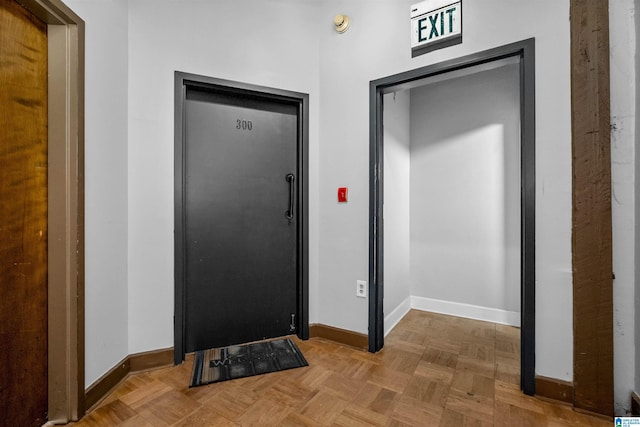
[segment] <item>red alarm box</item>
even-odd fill
[[[348,200],[348,188],[346,187],[342,187],[338,188],[338,202],[343,203],[347,202]]]

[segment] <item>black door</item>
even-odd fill
[[[298,199],[297,195],[298,171],[299,111],[295,104],[248,95],[229,93],[187,86],[184,103],[183,221],[184,227],[184,343],[186,352],[252,341],[295,333],[298,295]]]

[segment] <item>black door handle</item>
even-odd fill
[[[295,178],[294,174],[288,173],[285,178],[286,180],[289,184],[290,191],[289,200],[289,210],[286,211],[285,214],[286,219],[290,221],[293,219],[294,215],[294,184]]]

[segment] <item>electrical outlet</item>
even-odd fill
[[[367,296],[367,281],[357,280],[357,283],[356,296],[362,298],[366,298]]]

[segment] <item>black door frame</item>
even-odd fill
[[[174,162],[175,251],[174,255],[175,269],[174,353],[174,363],[179,364],[184,361],[185,351],[185,247],[185,192],[185,151],[186,139],[184,134],[185,106],[186,93],[188,86],[233,96],[283,103],[296,106],[298,119],[297,156],[297,170],[298,184],[296,189],[298,226],[297,235],[297,293],[296,322],[297,336],[302,339],[309,339],[308,300],[308,185],[309,94],[300,93],[175,71],[175,77]]]
[[[384,249],[383,204],[383,95],[397,90],[421,86],[420,81],[429,77],[512,57],[519,57],[520,69],[521,147],[521,387],[526,395],[535,395],[535,120],[535,38],[525,40],[375,80],[370,82],[370,203],[369,226],[369,352],[380,351],[384,344],[383,281]]]

